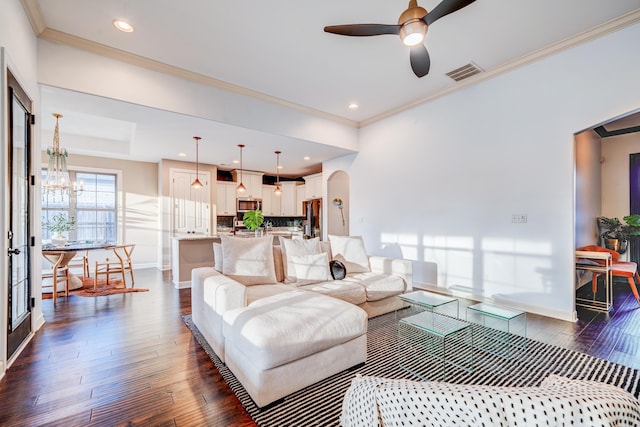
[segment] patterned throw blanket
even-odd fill
[[[615,386],[587,380],[573,380],[551,374],[539,387],[507,387],[454,384],[439,382],[422,382],[398,379],[394,380],[375,377],[356,376],[344,398],[341,417],[341,426],[347,427],[434,426],[555,426],[640,426],[640,402],[629,393]]]

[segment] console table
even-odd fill
[[[592,299],[576,297],[576,305],[598,311],[607,312],[611,310],[613,304],[612,301],[613,289],[612,291],[613,281],[612,258],[610,253],[606,252],[586,251],[576,250],[576,270],[580,270],[594,273],[605,273],[605,297],[604,301],[596,299],[595,291]]]

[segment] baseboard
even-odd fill
[[[45,320],[44,316],[41,312],[38,317],[37,317],[35,321],[34,326],[35,331],[39,331],[44,325],[46,321]]]
[[[182,289],[191,288],[191,281],[189,280],[190,281],[185,281],[179,282],[177,283],[173,282],[176,289]]]

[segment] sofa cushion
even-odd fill
[[[328,254],[324,253],[317,253],[319,254],[301,255],[293,256],[289,257],[295,268],[296,285],[302,285],[327,281],[330,277]]]
[[[406,288],[406,285],[403,279],[399,276],[381,273],[366,272],[368,273],[348,274],[344,280],[359,284],[366,290],[366,301],[375,301],[383,299],[387,297],[398,295],[404,292]]]
[[[246,287],[246,305],[249,305],[258,300],[264,298],[268,297],[282,293],[291,291],[291,287],[289,285],[281,284],[267,284],[265,285],[255,285]]]
[[[373,426],[425,425],[425,421],[429,421],[429,425],[445,425],[528,426],[533,425],[558,426],[578,425],[582,426],[637,425],[640,421],[640,403],[629,393],[619,388],[593,381],[576,380],[583,384],[574,384],[574,380],[551,381],[552,386],[528,387],[514,387],[456,384],[440,382],[382,379],[373,377],[356,377],[344,398],[340,424],[345,427],[366,425]]]
[[[260,299],[246,307],[226,312],[223,317],[223,333],[226,341],[232,341],[237,349],[249,357],[257,369],[265,370],[285,364],[350,341],[365,334],[367,329],[367,313],[355,305],[337,299],[318,294],[297,289]]]
[[[332,280],[334,281],[329,281],[301,286],[300,289],[302,289],[337,298],[352,304],[358,305],[366,302],[366,292],[364,287],[355,283],[343,280]]]
[[[272,244],[273,240],[272,236],[267,236],[259,238],[238,238],[222,235],[221,238],[223,261],[223,273],[237,281],[245,285],[276,283]]]
[[[364,243],[361,237],[347,236],[341,236],[329,235],[329,239],[331,246],[331,250],[333,258],[343,263],[346,269],[347,273],[361,273],[370,271],[369,259],[364,246]]]
[[[285,283],[294,283],[298,280],[295,275],[295,267],[291,258],[294,256],[317,254],[322,253],[318,238],[310,239],[290,239],[280,236],[280,245],[282,253],[282,257],[285,279]]]
[[[223,262],[222,247],[221,243],[215,242],[213,242],[214,265],[214,269],[219,272],[223,273]]]

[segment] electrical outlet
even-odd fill
[[[512,214],[512,223],[527,223],[527,214]]]

